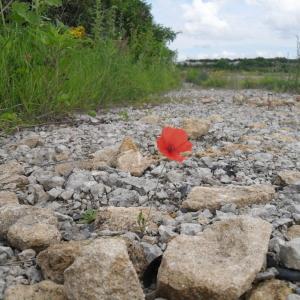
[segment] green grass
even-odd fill
[[[79,110],[90,112],[102,107],[113,106],[117,104],[125,105],[129,103],[144,101],[150,94],[160,93],[178,86],[180,80],[178,72],[172,63],[165,63],[157,59],[149,64],[141,60],[135,61],[129,48],[120,49],[116,41],[110,40],[95,42],[88,38],[82,39],[75,39],[66,33],[62,33],[59,28],[50,25],[39,28],[10,27],[0,31],[0,129],[26,123],[31,124],[54,119]]]
[[[93,223],[96,219],[97,215],[97,211],[93,209],[89,209],[87,210],[83,213],[81,217],[80,222],[85,224],[89,224]]]
[[[186,81],[205,88],[219,88],[242,89],[265,89],[280,92],[300,92],[300,80],[298,78],[297,72],[294,70],[288,73],[272,72],[246,71],[240,71],[212,70],[208,71],[193,67],[194,68],[185,68],[183,71],[184,75],[183,76]]]

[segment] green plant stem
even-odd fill
[[[152,203],[151,201],[153,197],[156,193],[158,189],[159,182],[165,168],[167,163],[167,162],[166,160],[159,175],[157,181],[156,186],[154,190],[154,193],[152,195],[149,199],[150,204],[150,208],[147,216],[146,223],[149,222],[150,218],[153,205],[153,201]]]
[[[4,13],[3,5],[2,0],[0,0],[0,3],[1,17],[3,25],[4,26],[6,26],[5,18]]]
[[[39,15],[39,0],[35,0],[35,10],[37,15]]]

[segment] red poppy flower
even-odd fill
[[[157,146],[160,152],[167,157],[172,160],[178,161],[181,162],[186,158],[181,155],[182,152],[191,151],[192,149],[192,143],[189,142],[187,133],[182,129],[176,128],[167,127],[163,128],[162,133],[157,139]]]

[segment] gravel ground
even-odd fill
[[[187,87],[179,91],[172,92],[166,95],[168,101],[156,106],[148,106],[144,108],[120,108],[105,112],[99,112],[97,116],[77,115],[73,126],[64,124],[38,127],[26,129],[0,140],[0,164],[4,165],[12,161],[18,162],[24,170],[22,176],[28,178],[26,184],[19,185],[15,182],[3,183],[0,176],[0,190],[16,193],[20,204],[53,209],[58,219],[58,228],[63,240],[83,240],[105,235],[112,236],[119,234],[113,230],[96,231],[94,224],[83,224],[79,222],[85,211],[110,206],[130,207],[151,206],[156,207],[159,211],[168,213],[175,219],[160,226],[158,233],[148,235],[148,240],[135,233],[125,230],[127,235],[146,243],[144,250],[154,258],[159,256],[164,252],[171,237],[183,233],[190,235],[196,235],[215,222],[237,215],[248,215],[258,217],[272,224],[272,232],[269,246],[267,271],[259,274],[261,280],[279,275],[272,267],[278,268],[284,273],[283,278],[293,283],[293,287],[297,293],[297,281],[293,280],[290,269],[299,277],[300,271],[295,267],[287,269],[279,249],[281,244],[290,240],[289,231],[291,227],[300,224],[300,181],[296,172],[300,172],[300,104],[295,96],[287,94],[273,94],[257,90],[234,91],[228,90],[203,90]],[[276,194],[269,203],[238,206],[234,203],[228,203],[212,210],[202,209],[192,212],[182,207],[182,203],[195,186],[248,186],[258,184],[269,184],[275,186]],[[118,147],[125,137],[132,137],[142,155],[157,158],[145,171],[142,176],[136,177],[109,164],[90,169],[83,170],[79,167],[66,174],[57,174],[57,164],[79,162],[93,157],[93,153],[103,149]],[[196,139],[192,139],[193,151],[182,164],[174,161],[168,161],[158,156],[155,143],[164,125],[182,127],[182,121],[187,118],[203,119],[210,124],[208,133]],[[32,284],[42,281],[43,276],[34,259],[35,255],[34,251],[14,246],[4,238],[0,243],[0,298],[6,288],[17,283]],[[296,178],[291,183],[283,176],[279,176],[281,171],[293,171]],[[20,255],[28,258],[27,262],[19,263]]]

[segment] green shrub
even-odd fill
[[[6,22],[0,29],[0,113],[3,112],[14,115],[18,120],[22,119],[31,122],[54,118],[76,110],[94,111],[98,108],[118,103],[127,104],[133,101],[142,101],[150,95],[168,90],[178,85],[179,81],[179,75],[173,63],[171,54],[163,42],[156,40],[154,35],[150,31],[144,35],[143,50],[137,51],[138,38],[130,45],[123,44],[122,40],[101,36],[95,39],[93,35],[85,35],[83,27],[71,29],[61,23],[54,24],[42,17],[42,11],[47,11],[46,7],[40,6],[41,12],[37,13],[36,5],[15,1]],[[59,5],[59,0],[48,0],[44,2],[40,0],[33,2],[46,3],[52,7]]]
[[[196,68],[189,68],[186,74],[186,81],[192,83],[199,85],[201,85],[201,83],[205,82],[209,77],[208,73],[204,71],[200,70]]]

